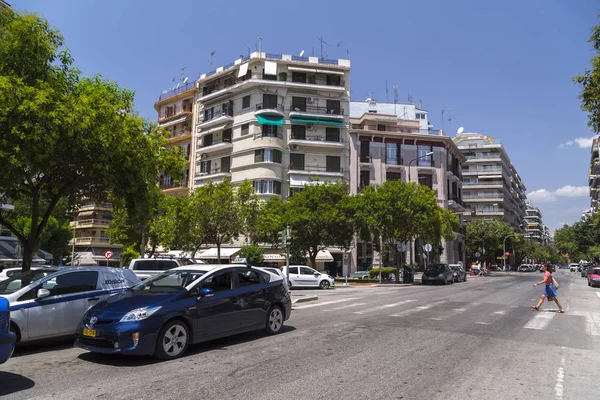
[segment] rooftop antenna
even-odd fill
[[[398,102],[398,89],[397,85],[395,85],[393,86],[394,96],[394,114],[397,116],[396,106]]]
[[[320,58],[324,58],[323,51],[323,44],[327,45],[328,47],[328,43],[327,43],[323,40],[322,36],[318,38],[320,42],[320,50],[321,50],[320,54]]]
[[[260,37],[258,38],[259,42],[259,56],[262,51],[262,37]]]
[[[210,64],[210,71],[214,70],[213,69],[213,59],[214,55],[216,52],[217,51],[212,51],[210,54],[209,60]]]
[[[337,46],[336,54],[336,58],[339,59],[339,49],[340,45],[344,42],[343,41],[339,41],[341,42],[337,43],[336,48]]]
[[[248,46],[247,45],[248,56],[248,60],[250,58],[251,50],[252,49]]]
[[[347,59],[350,60],[350,53],[348,48],[347,51]]]
[[[460,127],[458,128],[456,133],[460,135],[461,134],[464,132],[464,127]]]
[[[299,55],[299,57],[302,57],[304,54],[304,50],[302,50]]]
[[[385,81],[386,97],[386,102],[390,103],[389,102],[389,96],[388,87],[387,80]]]
[[[413,97],[411,93],[409,91],[408,96],[408,102],[409,104],[413,104]]]
[[[451,108],[449,109],[443,109],[441,110],[442,122],[442,133],[444,130],[444,114],[448,111],[452,110]]]

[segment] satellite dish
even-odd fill
[[[178,89],[180,87],[180,83],[178,83],[175,88],[176,89]]]
[[[464,131],[464,127],[459,127],[457,131],[457,134],[462,134]]]
[[[188,81],[188,77],[185,77],[185,78],[183,81],[184,86]]]
[[[301,58],[303,56],[304,52],[304,50],[302,50],[299,55]]]
[[[364,101],[368,103],[372,101],[372,99],[370,98],[368,98]]]

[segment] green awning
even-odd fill
[[[284,122],[283,117],[279,116],[259,115],[257,116],[258,122],[259,124],[266,125],[275,125],[280,126],[284,125]]]
[[[344,126],[344,121],[324,120],[309,119],[297,118],[292,118],[289,120],[293,123],[309,123],[316,124],[331,125]]]

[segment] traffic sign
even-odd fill
[[[407,247],[406,242],[398,242],[397,246],[397,250],[400,252],[402,252],[406,251]]]
[[[510,252],[507,251],[505,254],[505,256],[510,256]]]
[[[106,250],[104,253],[104,257],[107,259],[111,259],[113,255],[113,252],[109,250]]]
[[[428,243],[424,245],[424,247],[425,251],[430,252],[432,249],[432,245]]]

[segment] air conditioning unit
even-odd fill
[[[308,103],[312,103],[317,100],[315,99],[317,98],[315,98],[311,96],[309,97],[307,97],[307,101]]]
[[[290,148],[292,150],[298,150],[299,148],[299,146],[297,145],[291,145]]]

